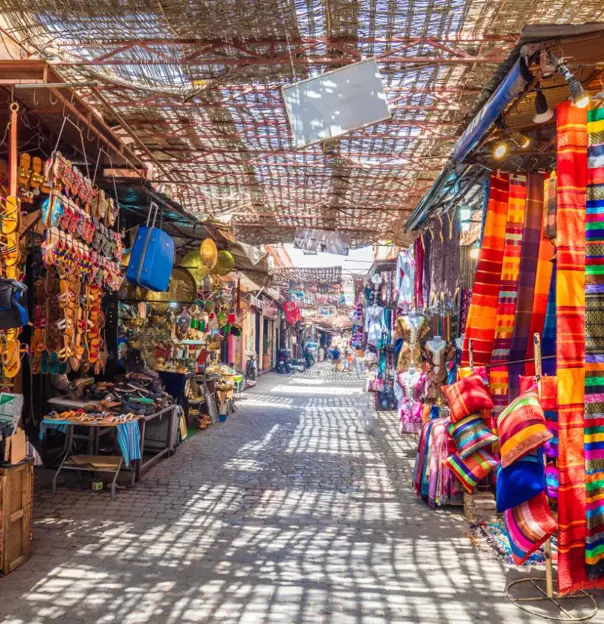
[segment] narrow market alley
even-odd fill
[[[508,573],[504,565],[476,551],[464,533],[468,525],[447,510],[431,510],[415,497],[411,485],[416,440],[398,437],[395,412],[379,416],[377,430],[368,432],[361,422],[361,414],[371,414],[370,395],[362,392],[361,378],[348,373],[335,373],[325,364],[318,364],[309,371],[291,376],[268,374],[239,401],[239,410],[225,422],[187,440],[175,456],[158,464],[131,492],[119,492],[114,502],[108,493],[62,486],[54,496],[47,487],[36,495],[33,555],[29,561],[0,582],[0,619],[7,624],[143,623],[212,622],[245,623],[402,623],[527,622],[535,620],[509,603],[503,592]]]

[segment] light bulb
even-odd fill
[[[478,260],[480,253],[480,248],[476,247],[472,247],[469,253],[470,258],[474,260]]]
[[[507,142],[503,141],[499,141],[495,146],[493,152],[493,157],[498,160],[502,160],[507,156],[509,149]]]
[[[574,102],[576,107],[582,109],[588,106],[590,100],[588,94],[583,94],[583,96],[578,99],[578,100]]]

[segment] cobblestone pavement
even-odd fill
[[[394,416],[379,416],[377,432],[369,434],[359,424],[361,413],[368,413],[368,395],[361,393],[360,380],[345,373],[334,374],[317,365],[305,374],[288,377],[272,374],[262,377],[254,390],[246,392],[235,415],[184,443],[173,457],[161,462],[132,490],[120,491],[115,502],[106,494],[63,484],[55,496],[46,488],[35,495],[34,554],[28,563],[0,581],[0,621],[13,624],[155,623],[222,622],[232,624],[281,622],[331,624],[511,622],[537,622],[509,603],[502,592],[510,573],[505,566],[478,553],[463,535],[465,525],[456,513],[430,510],[414,496],[410,487],[415,442],[399,438]]]

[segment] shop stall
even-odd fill
[[[590,601],[584,590],[604,587],[604,505],[601,486],[603,475],[602,365],[604,350],[601,317],[604,177],[602,171],[604,108],[601,68],[604,33],[600,27],[583,34],[559,28],[550,39],[533,39],[520,46],[498,77],[499,83],[454,147],[454,159],[406,223],[418,239],[398,256],[401,285],[399,289],[400,329],[403,337],[399,373],[406,401],[401,405],[401,423],[416,414],[428,414],[421,430],[415,473],[415,490],[432,506],[459,502],[463,491],[467,510],[479,495],[487,516],[503,526],[513,561],[520,566],[543,547],[546,575],[530,581],[540,593],[534,598],[519,598],[519,581],[506,588],[510,599],[526,607],[531,600],[551,600],[564,620],[572,615],[559,596],[576,593]],[[552,539],[556,542],[557,582],[552,570]]]
[[[0,437],[7,480],[12,467],[41,462],[54,469],[53,488],[65,480],[66,471],[90,474],[95,485],[102,486],[104,472],[114,496],[123,472],[132,485],[155,463],[173,452],[192,428],[206,428],[234,411],[235,391],[242,388],[243,376],[231,366],[231,341],[240,336],[245,308],[239,286],[242,271],[250,270],[261,285],[268,278],[263,253],[237,242],[219,227],[201,223],[184,211],[178,202],[145,181],[147,167],[45,62],[15,63],[3,84],[19,85],[18,98],[12,90],[1,115],[10,140],[8,158],[0,162],[0,308],[0,404],[21,405],[11,422],[4,421]],[[25,89],[22,73],[26,65],[29,83]]]

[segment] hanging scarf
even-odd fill
[[[546,237],[551,240],[555,240],[556,234],[556,216],[557,194],[557,179],[556,174],[554,171],[545,182],[544,193],[545,205],[543,227],[543,232]]]
[[[544,223],[542,223],[537,270],[535,282],[530,331],[525,357],[531,360],[534,356],[534,345],[532,337],[535,333],[541,334],[543,344],[544,327],[552,278],[553,258],[555,251],[553,244],[546,232]],[[534,375],[534,362],[527,362],[525,369],[525,373],[530,376]],[[547,197],[547,189],[552,176],[544,181],[544,203]],[[555,316],[555,290],[553,296],[553,313]],[[544,214],[546,209],[544,204]]]
[[[604,108],[597,108],[588,112],[588,170],[586,213],[585,302],[585,332],[586,336],[585,375],[585,422],[584,439],[585,447],[587,525],[585,558],[588,579],[602,580],[604,576]]]
[[[550,265],[552,265],[549,294],[547,304],[547,309],[543,329],[541,344],[541,348],[543,361],[542,366],[543,375],[556,376],[556,277],[556,263],[553,259]],[[532,374],[534,374],[534,365]]]
[[[423,299],[423,309],[427,309],[429,304],[430,288],[431,265],[432,261],[431,244],[432,236],[430,230],[423,232],[422,239],[424,253],[423,260],[422,291]]]
[[[456,295],[459,280],[460,266],[460,248],[461,226],[460,218],[455,211],[446,215],[443,219],[444,242],[443,249],[443,263],[442,292],[447,311],[452,309],[453,301]]]
[[[505,409],[508,401],[508,370],[507,363],[510,359],[510,351],[517,305],[520,271],[520,262],[526,210],[527,177],[523,175],[510,175],[509,197],[503,261],[499,291],[496,323],[491,364],[504,364],[506,365],[490,368],[490,385],[494,405],[493,414],[494,419]]]
[[[462,359],[462,366],[469,366],[469,340],[473,339],[474,362],[476,366],[489,364],[491,356],[494,337],[505,237],[509,189],[509,178],[507,174],[492,174],[491,178],[489,198],[484,231],[467,320]]]
[[[585,221],[587,154],[587,111],[573,106],[567,101],[557,105],[557,152],[558,174],[557,199],[557,259],[556,294],[558,405],[560,486],[559,491],[558,582],[560,593],[573,592],[586,586],[587,581],[585,561],[586,504],[584,443],[585,357]]]
[[[417,310],[421,310],[424,306],[423,287],[423,277],[424,255],[423,237],[421,236],[415,240],[414,246],[415,268],[414,280],[415,282],[415,306]]]
[[[531,325],[539,255],[539,246],[542,229],[544,175],[536,173],[528,174],[527,183],[527,190],[526,213],[522,242],[520,269],[518,281],[518,294],[512,339],[510,349],[509,360],[513,362],[525,359],[528,343],[532,342],[531,331]],[[508,403],[512,401],[519,395],[519,376],[524,374],[525,368],[524,362],[509,365]]]

